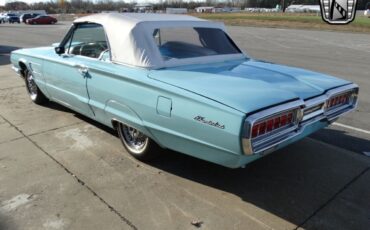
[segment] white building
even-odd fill
[[[320,12],[320,6],[318,5],[291,5],[286,8],[286,12],[295,12],[293,13],[302,12]]]
[[[15,15],[20,15],[28,13],[28,14],[32,14],[47,15],[46,11],[44,10],[21,10],[17,11],[10,11],[7,13],[17,14]]]
[[[215,7],[209,6],[203,6],[201,7],[196,7],[195,9],[197,13],[212,13]]]
[[[134,8],[134,11],[137,12],[143,13],[152,12],[153,10],[153,5],[151,4],[136,4]]]

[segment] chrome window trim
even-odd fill
[[[262,154],[274,149],[280,144],[300,134],[306,126],[324,119],[329,123],[332,122],[340,116],[352,111],[357,107],[358,101],[358,93],[359,89],[358,85],[352,83],[347,85],[329,90],[323,95],[304,101],[300,99],[261,111],[253,114],[247,117],[244,122],[241,140],[242,148],[245,155]],[[295,122],[293,126],[288,126],[282,130],[278,130],[267,135],[251,139],[251,129],[255,123],[281,113],[292,110],[297,109],[295,113]],[[347,93],[352,91],[352,93],[349,103],[338,107],[331,110],[327,110],[327,106],[328,102],[331,98],[341,94]],[[322,104],[321,109],[315,111],[304,115],[304,111],[319,105]]]

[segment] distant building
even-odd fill
[[[101,11],[101,13],[119,13],[119,11]]]
[[[46,11],[44,10],[19,10],[17,11],[11,11],[7,12],[10,13],[18,15],[26,14],[27,13],[32,14],[47,15]]]
[[[212,12],[215,13],[220,13],[225,12],[224,9],[225,8],[213,8]]]
[[[153,12],[153,5],[151,4],[136,4],[134,8],[134,11],[137,12],[143,13],[148,12]]]
[[[290,5],[284,10],[287,12],[292,12],[296,13],[301,12],[320,12],[320,6],[318,5]]]
[[[166,8],[166,13],[169,14],[187,14],[188,11],[187,8]]]
[[[224,11],[222,12],[240,12],[241,10],[241,8],[239,7],[225,7],[221,9]]]
[[[195,9],[197,13],[212,13],[215,7],[209,6],[203,6],[201,7],[196,7]]]

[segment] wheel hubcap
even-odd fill
[[[148,143],[149,138],[135,128],[129,127],[125,125],[120,125],[120,131],[122,135],[121,136],[123,137],[123,141],[127,148],[129,148],[132,152],[136,153],[140,153],[144,150]]]
[[[38,90],[34,80],[32,74],[28,74],[27,77],[27,89],[30,96],[33,101],[37,96],[37,92]]]

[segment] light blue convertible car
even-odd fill
[[[251,59],[241,51],[225,31],[224,24],[203,20],[189,16],[150,14],[117,14],[93,15],[77,19],[61,42],[49,47],[16,50],[10,55],[13,67],[25,80],[28,93],[32,101],[39,105],[50,100],[61,104],[116,130],[123,144],[129,153],[140,160],[150,160],[161,152],[161,147],[170,149],[225,166],[233,168],[241,167],[254,160],[294,142],[326,126],[343,114],[355,109],[357,104],[358,86],[350,82],[330,76],[305,70]]]

